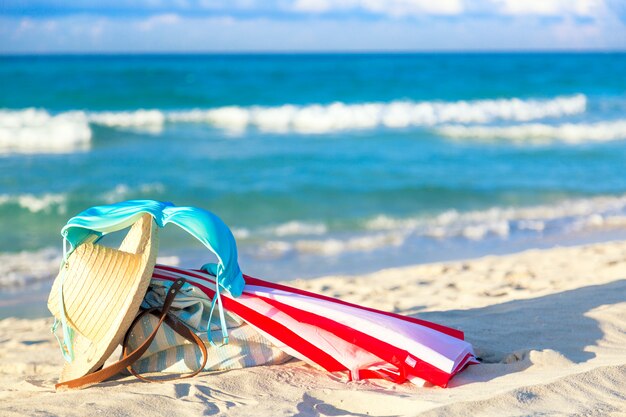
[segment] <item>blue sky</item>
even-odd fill
[[[377,51],[481,51],[504,50],[626,50],[626,0],[291,0],[137,0],[76,0],[66,1],[44,0],[0,0],[0,53],[108,52],[202,52]]]

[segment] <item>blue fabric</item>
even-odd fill
[[[67,256],[78,246],[83,243],[96,241],[104,235],[129,227],[139,219],[143,214],[147,213],[151,215],[159,227],[163,227],[169,223],[177,225],[199,240],[212,252],[216,255],[219,263],[203,266],[215,274],[217,283],[235,297],[241,295],[245,284],[238,262],[237,249],[235,239],[227,225],[218,217],[209,211],[192,207],[178,207],[171,203],[151,200],[132,200],[109,205],[97,206],[88,209],[70,219],[61,231],[62,236],[66,239],[70,246]]]

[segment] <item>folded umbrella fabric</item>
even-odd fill
[[[453,376],[470,364],[477,363],[471,345],[463,339],[463,333],[457,330],[414,318],[364,307],[321,295],[258,279],[244,275],[246,285],[241,295],[236,298],[228,294],[222,294],[224,308],[230,313],[237,315],[285,352],[314,366],[330,372],[347,372],[351,380],[382,378],[398,383],[409,381],[422,385],[425,381],[445,388]],[[180,277],[200,289],[210,298],[215,295],[215,277],[204,271],[157,265],[153,273],[153,281],[172,282]]]

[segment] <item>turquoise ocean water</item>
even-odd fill
[[[59,230],[68,218],[89,206],[136,198],[149,198],[202,207],[215,212],[233,228],[239,243],[244,272],[275,280],[339,273],[358,273],[386,267],[626,236],[626,54],[477,54],[323,55],[205,55],[0,57],[0,289],[5,299],[36,283],[45,289],[57,264],[61,245]],[[161,253],[168,261],[195,267],[209,258],[200,246],[174,229],[162,232]]]

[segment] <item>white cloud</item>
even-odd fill
[[[359,10],[371,13],[395,17],[430,15],[456,15],[460,14],[464,11],[462,0],[296,0],[292,9],[299,12],[310,13],[343,12],[355,10]]]
[[[506,15],[531,15],[551,17],[563,17],[567,15],[573,15],[581,17],[593,17],[604,10],[606,7],[603,0],[493,0],[497,8],[497,12]]]
[[[28,18],[24,18],[20,20],[18,28],[18,31],[26,31],[31,29],[35,27],[35,23],[32,19]]]
[[[593,18],[606,10],[605,0],[484,0],[480,1],[472,0],[296,0],[291,7],[292,10],[302,13],[311,13],[316,14],[325,13],[358,11],[393,17],[420,16],[441,16],[462,15],[469,10],[480,10],[482,14],[494,17],[503,16],[522,16],[559,17],[572,16]]]
[[[98,21],[94,22],[89,32],[90,36],[95,39],[96,38],[101,38],[105,31],[106,20],[100,19]]]
[[[167,25],[173,25],[177,24],[181,22],[181,17],[176,14],[170,13],[168,14],[163,14],[151,16],[141,21],[137,22],[138,29],[145,32],[153,30],[153,29]]]

